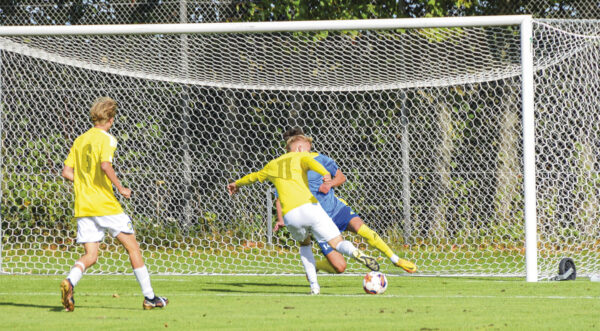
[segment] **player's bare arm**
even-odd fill
[[[346,180],[346,178],[344,174],[338,169],[334,177],[328,182],[323,182],[319,188],[319,192],[324,193],[322,194],[327,194],[332,187],[337,187],[343,184]]]
[[[74,168],[72,168],[68,166],[65,165],[63,168],[62,173],[62,177],[72,182],[74,181]]]
[[[273,230],[273,232],[276,232],[285,227],[285,223],[284,222],[282,209],[281,204],[279,198],[277,198],[275,202],[277,215],[277,221]]]
[[[106,175],[114,186],[115,186],[121,195],[128,199],[130,198],[132,191],[128,188],[123,187],[120,182],[110,162],[102,162],[101,164],[101,168]]]
[[[342,172],[342,171],[338,169],[331,182],[332,186],[333,187],[337,187],[341,185],[347,181],[346,177]]]

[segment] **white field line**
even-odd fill
[[[383,299],[388,298],[423,299],[503,299],[548,300],[600,300],[600,296],[520,296],[508,295],[504,296],[490,295],[391,295],[385,294],[376,296],[364,294],[325,294],[323,293],[318,296],[329,297],[342,297],[379,298]],[[187,292],[181,293],[166,294],[170,297],[263,297],[314,297],[308,294],[294,293],[281,294],[261,293],[191,293]],[[0,292],[0,296],[56,296],[58,292]],[[111,296],[111,293],[95,293],[85,292],[83,296]],[[125,296],[136,297],[141,294],[120,294],[120,296]]]

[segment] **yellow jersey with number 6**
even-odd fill
[[[319,162],[313,159],[319,153],[299,152],[289,152],[271,161],[261,170],[247,175],[236,181],[236,185],[241,186],[247,185],[257,181],[263,182],[265,180],[271,181],[276,187],[282,207],[282,211],[284,215],[291,210],[306,203],[318,203],[318,201],[312,194],[309,189],[308,184],[307,171],[312,170],[322,175],[330,174]]]
[[[64,164],[74,169],[74,186],[75,198],[74,211],[75,217],[102,216],[119,214],[123,212],[122,208],[114,194],[112,183],[101,168],[102,162],[112,162],[117,145],[117,139],[105,131],[97,128],[91,128],[75,140],[67,158]]]

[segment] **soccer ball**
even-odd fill
[[[387,288],[388,283],[385,275],[379,272],[371,271],[364,276],[363,283],[363,288],[366,293],[371,294],[380,294],[384,293]]]

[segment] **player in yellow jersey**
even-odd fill
[[[83,272],[97,262],[99,243],[103,238],[106,230],[120,241],[128,253],[133,270],[144,295],[143,308],[148,309],[167,306],[168,302],[166,298],[155,296],[151,284],[149,274],[144,262],[133,228],[130,218],[125,214],[113,191],[113,184],[122,196],[128,199],[131,195],[131,190],[122,186],[112,166],[114,152],[117,146],[117,139],[108,133],[115,119],[117,105],[115,101],[108,97],[101,97],[95,101],[89,113],[94,126],[75,140],[66,159],[62,173],[63,177],[74,183],[75,200],[74,207],[74,215],[77,220],[77,242],[83,244],[85,253],[74,265],[66,279],[61,282],[62,303],[66,311],[74,311],[74,288],[82,277]]]
[[[386,243],[382,240],[380,236],[366,225],[359,215],[354,212],[347,204],[344,200],[335,195],[334,188],[339,186],[346,181],[346,177],[331,158],[321,154],[314,153],[314,158],[334,176],[332,180],[326,184],[322,184],[321,175],[311,171],[307,173],[310,191],[317,199],[323,208],[332,219],[340,231],[350,231],[358,234],[366,240],[372,246],[376,248],[386,255],[391,261],[395,265],[410,273],[414,273],[417,269],[414,263],[398,257]],[[343,256],[325,244],[319,244],[322,254],[327,258],[316,262],[317,269],[333,273],[341,273],[345,271],[346,266],[346,262]],[[278,231],[284,224],[280,211],[281,207],[278,198],[276,201],[278,221],[275,227],[274,232]],[[283,136],[284,140],[297,135],[303,135],[303,131],[299,128],[294,128],[285,132]],[[306,151],[310,152],[312,145],[308,140],[302,148]],[[321,188],[321,185],[327,185],[327,188]]]
[[[299,146],[309,138],[302,136],[294,136],[287,143],[289,152],[268,163],[262,170],[249,174],[227,186],[229,193],[233,194],[237,192],[240,186],[248,185],[258,181],[262,182],[268,180],[274,184],[279,194],[284,222],[293,238],[300,243],[300,250],[301,258],[311,289],[311,294],[320,294],[320,289],[317,280],[315,261],[312,251],[311,238],[311,231],[318,243],[326,243],[342,254],[352,257],[372,270],[379,271],[379,265],[375,259],[364,254],[350,242],[343,239],[338,229],[308,188],[307,171],[312,170],[323,176],[323,182],[331,181],[331,174],[320,164],[314,160],[314,154],[300,151]]]

